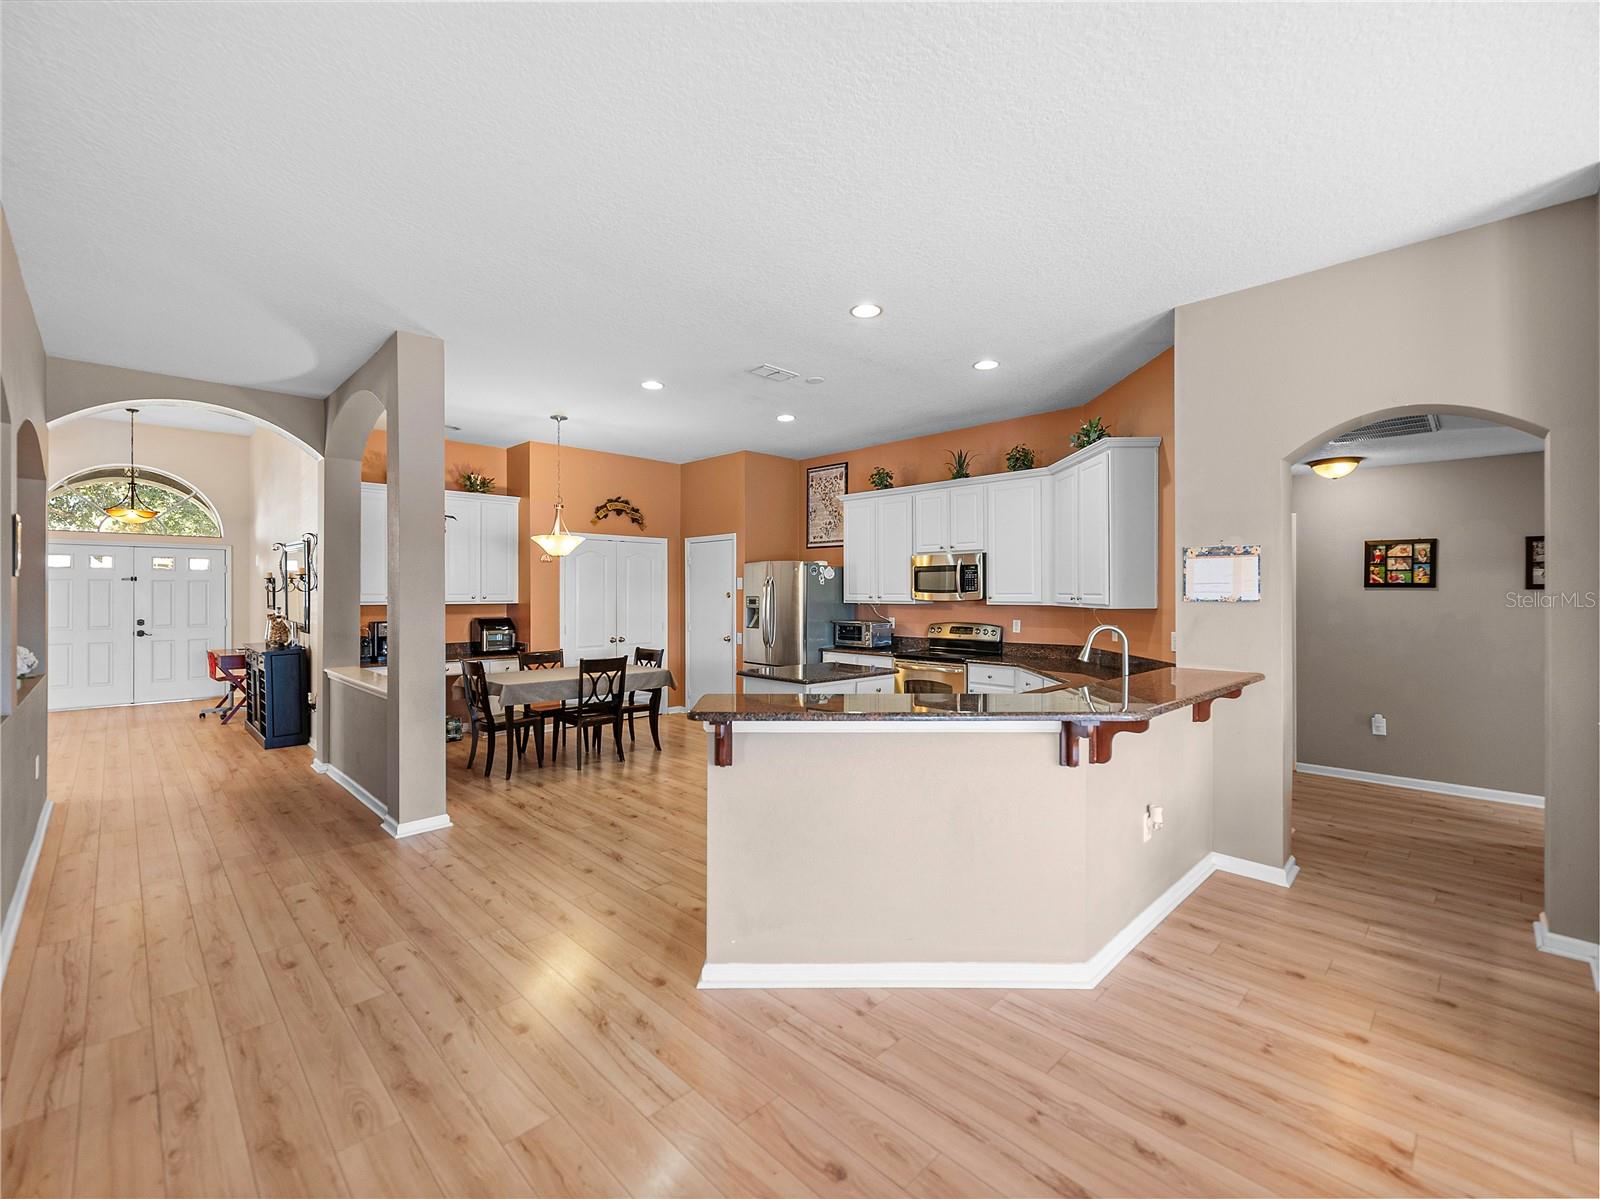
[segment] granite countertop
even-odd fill
[[[1076,661],[1080,646],[1016,643],[1004,644],[1001,655],[973,655],[968,661],[1017,667],[1069,683],[1086,678],[1121,680],[1121,651],[1103,648],[1103,643],[1091,651],[1091,660],[1085,664]],[[840,646],[829,647],[834,652],[892,657],[914,660],[928,653],[927,639],[923,638],[897,637],[893,647],[863,648]],[[1174,663],[1131,655],[1129,665],[1130,675],[1148,673],[1156,670],[1173,668]]]
[[[1127,705],[1124,709],[1120,682],[1086,674],[1063,679],[1058,686],[1020,694],[902,694],[795,696],[791,695],[703,695],[688,715],[689,719],[713,723],[740,721],[845,721],[951,719],[1138,721],[1214,699],[1265,679],[1260,673],[1165,667],[1130,676]]]
[[[816,685],[894,675],[895,669],[892,664],[872,666],[838,663],[809,663],[789,666],[748,666],[738,671],[739,676],[803,685]]]

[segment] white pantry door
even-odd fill
[[[686,698],[691,708],[704,693],[730,694],[735,691],[736,644],[734,639],[737,609],[734,596],[737,566],[736,536],[726,535],[685,539],[686,608]]]
[[[134,703],[165,702],[211,697],[222,693],[224,686],[209,679],[206,651],[226,647],[226,553],[222,548],[142,547],[134,548]]]
[[[619,537],[616,542],[616,654],[632,659],[636,648],[651,648],[665,652],[667,648],[667,544],[664,539]]]

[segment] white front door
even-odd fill
[[[228,646],[227,554],[224,548],[54,542],[48,547],[50,708],[61,709],[200,699],[219,695],[224,688],[210,679],[205,651]]]
[[[692,706],[704,693],[730,694],[735,691],[735,633],[736,615],[735,590],[737,554],[735,536],[731,535],[687,539],[685,545],[686,606],[686,701]]]
[[[48,615],[48,696],[50,709],[124,705],[134,702],[133,637],[134,547],[68,542],[50,544],[47,553]]]

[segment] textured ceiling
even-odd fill
[[[800,456],[1082,402],[1170,343],[1172,307],[1594,192],[1597,154],[1596,8],[1591,5],[931,5],[96,4],[10,1],[3,6],[3,197],[48,350],[55,355],[308,394],[328,393],[398,327],[437,335],[447,342],[447,417],[464,439],[503,444],[551,437],[547,413],[566,410],[571,443],[679,460],[744,448]],[[826,382],[766,383],[746,371],[768,361]],[[852,320],[847,308],[869,298],[886,308],[879,320]]]
[[[1440,428],[1436,432],[1392,437],[1353,444],[1340,445],[1329,442],[1304,455],[1301,462],[1327,457],[1356,456],[1363,458],[1363,467],[1411,465],[1469,458],[1544,452],[1543,439],[1499,423],[1452,414],[1440,414]],[[1295,473],[1310,474],[1309,466],[1297,464],[1290,468]]]

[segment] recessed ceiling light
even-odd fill
[[[780,422],[787,423],[792,422],[796,419],[794,415],[785,413],[786,414],[780,414],[775,418]]]
[[[821,376],[812,376],[805,379],[806,384],[821,384],[826,380]]]
[[[881,306],[871,303],[862,303],[850,308],[850,314],[856,318],[867,319],[878,317],[883,311]]]
[[[641,386],[645,390],[657,391],[662,390],[664,386],[662,382],[652,379],[642,381]]]
[[[973,368],[980,371],[986,371],[996,369],[999,365],[998,361],[986,358],[978,361],[973,364]]]

